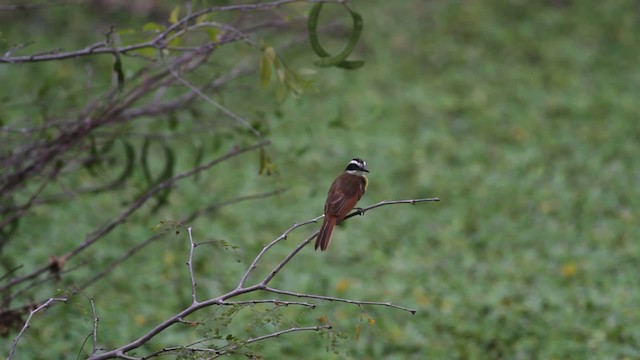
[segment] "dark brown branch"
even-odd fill
[[[310,2],[318,2],[311,0],[280,0],[271,2],[250,4],[231,5],[206,8],[192,13],[173,24],[149,41],[131,45],[119,47],[113,47],[105,42],[97,42],[82,49],[73,51],[42,54],[36,54],[21,56],[13,56],[7,55],[0,57],[0,63],[14,63],[37,62],[68,59],[99,54],[106,54],[110,55],[123,54],[142,49],[149,48],[155,48],[162,49],[166,47],[169,38],[171,34],[182,29],[184,25],[200,16],[213,12],[240,11],[262,11],[274,9],[286,4],[303,1]],[[321,0],[324,2],[344,2],[344,0]]]
[[[106,235],[118,225],[125,221],[137,210],[156,194],[161,191],[167,189],[183,178],[189,177],[212,167],[218,164],[236,156],[268,145],[270,141],[262,141],[256,144],[242,148],[237,148],[233,149],[226,154],[208,163],[195,168],[191,170],[177,175],[162,182],[151,189],[141,196],[118,217],[106,225],[90,234],[80,245],[66,254],[60,257],[64,262],[81,252]],[[35,270],[31,273],[23,276],[14,278],[5,284],[0,289],[0,293],[22,282],[36,277],[50,269],[50,263]]]

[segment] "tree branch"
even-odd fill
[[[257,284],[245,287],[246,280],[251,272],[255,268],[266,252],[279,242],[285,239],[293,231],[301,227],[315,222],[323,216],[319,216],[313,219],[293,225],[277,238],[263,247],[241,278],[236,288],[220,296],[199,303],[195,294],[195,280],[192,276],[192,304],[178,313],[159,324],[137,339],[116,349],[99,354],[92,354],[88,359],[97,360],[114,358],[139,359],[125,354],[130,351],[138,348],[174,324],[184,322],[184,318],[204,308],[216,305],[229,305],[234,303],[227,300],[238,296],[257,291],[265,291],[290,296],[346,303],[361,306],[368,305],[389,307],[409,312],[415,314],[416,310],[386,302],[352,300],[328,296],[301,293],[273,288],[267,285],[293,257],[317,235],[317,231],[306,238],[279,263],[274,268],[264,280]],[[359,209],[354,214],[364,213],[369,210],[388,205],[403,204],[413,204],[430,201],[439,201],[439,198],[418,199],[383,201],[363,209]],[[291,331],[285,330],[264,336],[247,340],[244,344],[276,336]],[[253,300],[260,302],[273,302],[270,300]],[[154,356],[166,350],[165,348],[159,352],[151,354]],[[190,244],[194,244],[192,239],[190,236]],[[221,350],[216,350],[217,355]],[[190,273],[194,271],[190,267]],[[273,304],[277,303],[274,299]],[[148,358],[152,355],[144,357]]]
[[[364,305],[368,305],[385,306],[398,309],[415,314],[417,310],[409,308],[392,304],[391,302],[384,302],[368,301],[352,300],[348,299],[329,296],[310,294],[301,293],[273,288],[271,287],[265,286],[262,290],[278,294],[292,296],[302,298],[306,298],[324,300],[332,302],[342,302],[361,306]]]
[[[111,55],[124,54],[137,50],[148,48],[164,49],[169,41],[170,34],[183,29],[185,24],[203,15],[213,12],[238,11],[262,11],[274,9],[286,4],[305,1],[308,2],[332,2],[341,3],[346,0],[280,0],[265,3],[245,4],[210,7],[194,12],[184,17],[161,32],[152,39],[148,41],[126,46],[117,47],[113,47],[105,41],[98,42],[81,49],[73,51],[63,52],[55,50],[43,53],[21,56],[11,56],[11,52],[7,52],[5,55],[0,57],[0,63],[14,63],[37,62],[59,60],[82,57],[99,54],[107,54]]]
[[[140,197],[131,205],[118,217],[106,225],[90,234],[79,246],[60,257],[62,263],[81,252],[106,235],[118,225],[124,222],[131,215],[157,193],[172,186],[178,181],[184,178],[189,177],[212,167],[238,155],[269,145],[269,141],[265,140],[243,148],[235,148],[231,150],[226,154],[208,163],[172,177],[155,186]],[[0,293],[5,291],[18,284],[36,277],[50,269],[51,265],[50,263],[39,268],[28,274],[14,278],[9,281],[0,288]]]
[[[25,332],[29,327],[32,319],[35,314],[48,308],[52,303],[57,302],[65,302],[68,300],[65,298],[50,298],[42,304],[31,311],[30,312],[28,317],[25,323],[19,332],[14,339],[8,355],[7,360],[11,360],[14,356],[15,350],[20,339]]]

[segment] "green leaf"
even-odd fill
[[[172,47],[177,47],[181,45],[183,41],[183,38],[180,36],[174,38],[166,44],[169,46]]]
[[[265,88],[268,86],[271,79],[274,61],[275,59],[275,51],[273,47],[266,47],[263,51],[262,57],[260,65],[261,83],[261,87]]]
[[[180,10],[179,5],[175,7],[174,7],[170,14],[169,19],[168,18],[169,23],[174,24],[178,22],[179,14]]]
[[[144,141],[142,150],[141,159],[143,174],[149,186],[155,186],[159,184],[163,181],[173,176],[175,163],[175,156],[171,148],[163,142],[160,143],[164,153],[164,167],[161,173],[155,179],[153,178],[149,164],[150,160],[150,151],[151,141],[147,136]],[[171,187],[158,192],[155,196],[158,201],[151,211],[153,213],[155,212],[168,202],[168,197],[172,190]]]
[[[276,72],[278,79],[281,83],[285,83],[287,70],[283,67],[278,64],[278,62],[275,63],[276,67]]]
[[[267,175],[271,175],[278,172],[276,164],[272,162],[270,157],[267,152],[264,148],[260,148],[260,164],[259,175],[265,174]]]
[[[266,47],[263,51],[264,56],[268,58],[270,62],[274,62],[276,58],[276,53],[274,48],[270,46],[268,47]]]
[[[292,96],[296,98],[300,97],[303,93],[304,92],[302,87],[299,83],[296,75],[292,72],[288,70],[285,73],[285,77],[284,82]]]
[[[114,54],[115,59],[113,67],[113,71],[115,72],[117,76],[118,88],[120,92],[122,92],[125,84],[125,78],[123,70],[122,62],[120,54],[116,51]]]
[[[318,21],[321,10],[323,6],[323,2],[315,4],[310,13],[307,24],[310,44],[313,50],[321,59],[316,61],[314,64],[319,67],[327,67],[334,66],[346,69],[356,69],[364,65],[364,61],[348,61],[346,60],[352,52],[356,45],[360,37],[363,26],[363,19],[361,15],[351,9],[346,5],[344,5],[351,16],[353,24],[351,35],[347,44],[343,50],[336,55],[332,56],[322,47],[319,41],[317,31]]]
[[[206,27],[205,30],[211,40],[211,41],[216,42],[219,40],[220,30],[220,29],[212,27]]]
[[[286,99],[288,94],[287,88],[284,86],[278,86],[276,89],[276,94],[275,92],[276,97],[276,101],[279,103],[283,103]]]
[[[122,172],[120,175],[112,185],[113,186],[118,186],[124,183],[133,173],[134,168],[135,164],[135,151],[134,146],[125,140],[122,140],[125,152],[126,158],[126,162]]]

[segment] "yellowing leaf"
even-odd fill
[[[281,83],[284,83],[286,79],[286,69],[282,68],[283,67],[276,66],[276,71],[278,78]]]
[[[563,277],[572,277],[577,274],[578,267],[577,269],[577,264],[573,262],[569,262],[567,263],[566,263],[562,266],[561,273]]]
[[[268,86],[271,79],[273,66],[273,62],[275,58],[275,52],[272,47],[268,47],[263,50],[263,54],[260,65],[261,81],[261,87],[265,88]]]
[[[350,286],[350,280],[343,278],[342,278],[338,280],[336,284],[336,291],[339,293],[344,293]]]
[[[168,23],[174,24],[178,22],[179,12],[180,11],[179,6],[176,6],[171,12],[168,21],[170,22]]]
[[[264,56],[268,58],[271,62],[275,61],[276,57],[276,53],[274,48],[270,46],[268,47],[266,47],[263,51]]]
[[[374,326],[376,323],[375,319],[371,318],[368,319],[368,323],[370,326]]]

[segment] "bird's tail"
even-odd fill
[[[316,251],[319,247],[322,251],[326,250],[330,243],[333,230],[337,222],[337,218],[332,216],[326,216],[326,214],[322,225],[317,236],[315,246]]]

